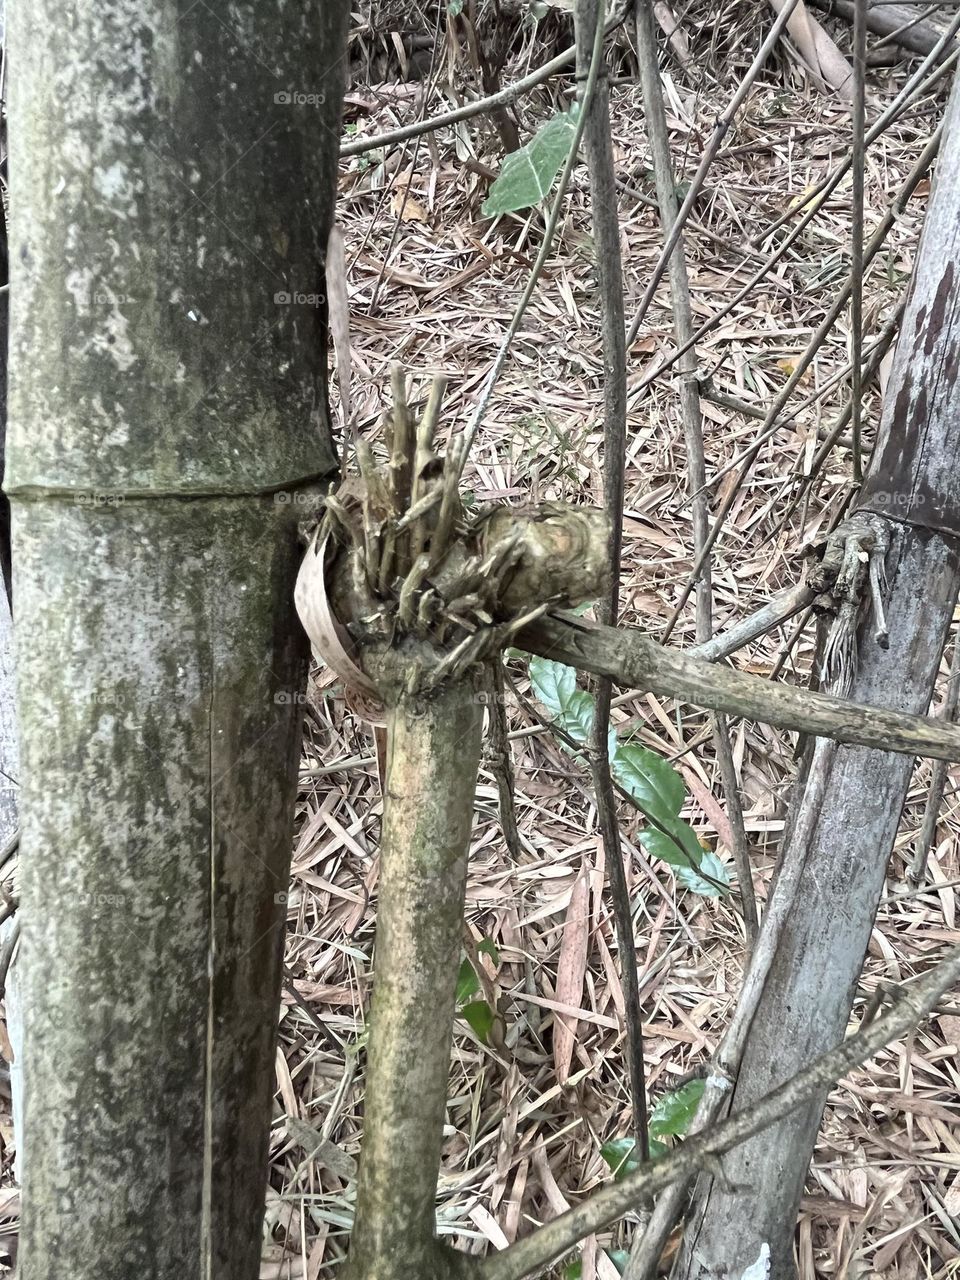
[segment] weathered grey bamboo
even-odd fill
[[[953,89],[934,194],[929,208],[888,391],[875,455],[863,488],[861,507],[887,522],[893,543],[887,557],[889,648],[878,645],[871,616],[864,621],[859,638],[859,658],[851,693],[856,699],[916,712],[927,710],[960,583],[960,511],[956,483],[960,459],[960,429],[956,385],[960,336],[960,298],[955,283],[960,265],[960,88]],[[840,751],[818,743],[803,789],[793,808],[782,868],[768,906],[765,930],[779,921],[765,974],[748,974],[747,985],[759,991],[751,1014],[731,1106],[738,1115],[837,1040],[847,1025],[911,774],[911,758],[859,747]],[[756,1259],[761,1243],[769,1247],[772,1280],[794,1276],[793,1247],[796,1216],[826,1094],[822,1089],[784,1120],[737,1149],[724,1161],[725,1185],[703,1178],[688,1224],[676,1273],[683,1280],[706,1280],[723,1269],[734,1274]]]
[[[14,505],[19,693],[23,756],[23,968],[26,1022],[25,1170],[20,1274],[23,1280],[127,1280],[142,1273],[158,1280],[252,1280],[258,1273],[304,653],[293,611],[299,501],[334,465],[326,413],[321,281],[334,192],[348,4],[294,6],[279,0],[234,0],[216,7],[151,0],[135,6],[115,0],[65,11],[53,0],[34,0],[11,11],[12,328],[8,489]]]

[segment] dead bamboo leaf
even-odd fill
[[[558,959],[556,1002],[576,1008],[580,1007],[586,970],[589,933],[589,872],[585,860],[574,885],[566,916]],[[562,1085],[569,1076],[579,1019],[557,1013],[555,1017],[553,1041],[555,1075]]]
[[[816,19],[812,17],[804,4],[804,0],[800,0],[787,22],[787,29],[799,52],[811,70],[818,75],[846,101],[852,101],[853,70],[830,37]],[[786,5],[786,0],[770,0],[772,8],[779,14]]]

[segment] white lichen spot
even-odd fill
[[[770,1259],[770,1249],[767,1242],[762,1242],[757,1260],[746,1268],[742,1273],[741,1280],[766,1280],[770,1273],[771,1268]]]
[[[126,165],[119,161],[115,161],[107,167],[97,167],[94,172],[93,179],[96,190],[107,200],[112,204],[117,204],[122,200],[128,202],[132,195],[132,186]]]
[[[199,50],[195,50],[193,55],[193,59],[196,65],[202,65],[203,60],[202,56],[202,52]]]
[[[111,311],[105,317],[101,329],[94,335],[92,343],[95,350],[110,356],[121,371],[126,372],[136,363],[137,356],[129,335],[129,322],[114,303]]]
[[[93,164],[93,155],[89,144],[78,130],[67,131],[62,144],[62,155],[72,168],[82,175],[88,173]]]
[[[61,175],[53,191],[52,195],[55,197],[59,196],[66,188],[66,179]]]
[[[197,268],[203,270],[207,247],[205,236],[199,236],[197,246]]]
[[[202,176],[201,170],[194,164],[190,169],[188,176],[191,185],[196,185],[200,183]]]
[[[113,737],[113,732],[116,725],[116,718],[112,715],[104,714],[99,717],[94,737],[102,741],[107,742],[111,741]]]

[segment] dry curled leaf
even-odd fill
[[[327,570],[329,563],[329,534],[320,542],[315,534],[302,561],[295,589],[295,604],[302,624],[310,640],[317,657],[332,669],[351,687],[379,702],[377,688],[356,661],[356,649],[346,627],[341,624],[334,614],[327,585]]]
[[[580,1007],[586,970],[589,932],[589,874],[585,863],[573,887],[565,922],[558,960],[556,1003],[574,1008]],[[578,1024],[577,1018],[557,1012],[555,1016],[553,1042],[555,1070],[559,1083],[565,1083],[569,1075]]]

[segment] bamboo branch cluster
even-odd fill
[[[358,472],[327,497],[325,511],[306,554],[297,587],[298,610],[319,655],[350,683],[389,699],[389,686],[428,690],[457,679],[508,643],[516,632],[554,607],[574,605],[601,593],[609,575],[606,553],[608,517],[594,508],[547,503],[513,509],[489,504],[469,513],[460,497],[459,484],[468,449],[469,431],[454,433],[441,457],[436,437],[446,379],[435,377],[423,416],[414,424],[408,408],[405,374],[397,368],[392,373],[393,410],[386,429],[386,461],[378,465],[368,441],[357,441]]]

